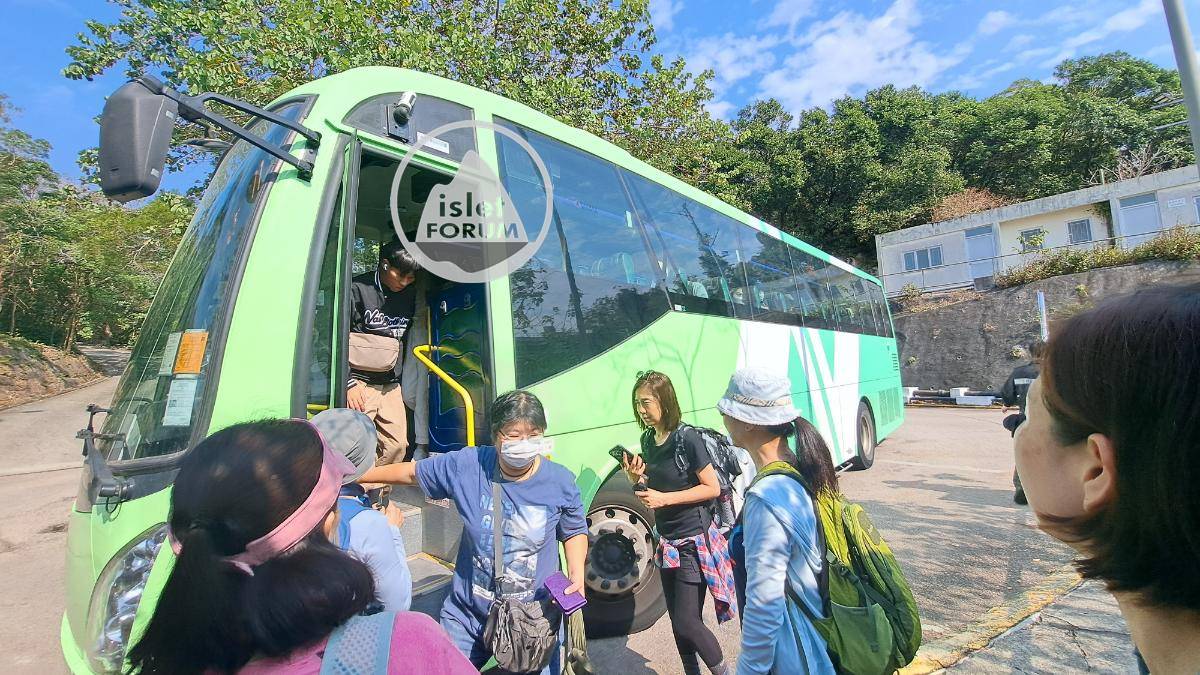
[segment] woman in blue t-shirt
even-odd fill
[[[452,590],[442,607],[441,622],[455,643],[476,667],[482,667],[492,655],[482,635],[493,599],[493,479],[498,480],[502,490],[504,568],[499,591],[504,597],[524,601],[542,601],[548,613],[555,612],[544,584],[547,578],[559,568],[558,542],[564,543],[570,585],[567,594],[583,589],[588,539],[584,509],[573,473],[546,458],[552,447],[552,441],[543,437],[547,425],[543,406],[533,394],[519,390],[499,395],[489,410],[493,446],[469,447],[414,462],[407,462],[370,469],[360,481],[419,486],[429,499],[451,499],[464,523]],[[557,654],[541,673],[558,673]]]

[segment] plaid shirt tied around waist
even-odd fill
[[[718,622],[722,623],[736,617],[738,612],[732,565],[727,542],[714,523],[710,523],[707,532],[687,538],[672,540],[660,537],[654,556],[654,562],[657,567],[665,569],[675,569],[680,567],[679,546],[689,542],[693,543],[697,551],[701,569],[710,593],[714,600],[714,605]]]

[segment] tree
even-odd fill
[[[309,80],[359,66],[390,64],[440,75],[502,95],[608,139],[664,170],[719,191],[723,181],[700,149],[722,140],[728,129],[706,112],[703,105],[713,97],[708,85],[712,73],[691,76],[683,60],[649,56],[656,37],[649,23],[648,0],[516,0],[479,3],[459,0],[274,0],[266,4],[227,0],[197,3],[180,0],[119,0],[123,12],[113,24],[89,20],[88,30],[67,50],[73,61],[63,72],[68,78],[89,78],[122,64],[130,76],[155,71],[169,84],[187,92],[212,91],[262,104]],[[177,164],[196,159],[183,151],[174,158]]]
[[[70,349],[80,335],[122,344],[129,342],[137,329],[194,208],[189,200],[166,192],[140,209],[129,209],[112,204],[95,192],[65,183],[45,162],[50,144],[9,126],[11,108],[0,94],[0,317],[6,319],[8,332]]]

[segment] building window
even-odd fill
[[[905,271],[910,271],[921,270],[943,265],[941,245],[912,251],[904,253],[904,261]]]
[[[1200,196],[1192,198],[1194,199],[1194,204],[1196,215],[1196,222],[1200,224]]]
[[[1044,249],[1046,231],[1041,228],[1033,228],[1035,229],[1024,230],[1020,232],[1019,240],[1022,252],[1026,252]]]
[[[1069,237],[1072,244],[1078,244],[1092,241],[1092,236],[1090,223],[1090,219],[1083,219],[1068,222]]]

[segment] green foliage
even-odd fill
[[[1029,263],[996,275],[995,282],[998,287],[1003,288],[1025,284],[1051,277],[1087,271],[1093,269],[1157,260],[1200,260],[1200,231],[1186,227],[1176,227],[1132,249],[1125,249],[1107,246],[1085,249],[1072,249],[1068,248],[1045,252]],[[1088,293],[1086,286],[1081,285],[1076,288],[1076,293],[1083,299]]]
[[[1055,84],[1021,80],[995,96],[980,101],[954,93],[934,95],[916,88],[903,89],[887,86],[867,92],[861,99],[847,97],[833,103],[832,112],[818,107],[793,117],[775,100],[759,101],[743,109],[734,123],[733,149],[718,158],[742,200],[756,215],[829,251],[864,262],[874,257],[874,235],[931,221],[936,206],[966,188],[986,191],[1009,201],[1025,200],[1085,187],[1105,168],[1112,175],[1121,147],[1155,147],[1164,169],[1189,164],[1191,155],[1186,126],[1154,132],[1153,127],[1183,118],[1181,107],[1151,110],[1158,94],[1180,95],[1178,74],[1122,52],[1064,61],[1057,69]]]
[[[1020,79],[1000,93],[980,101],[954,92],[935,95],[915,87],[900,89],[890,85],[836,101],[829,107],[790,112],[773,98],[751,103],[728,126],[707,113],[713,72],[692,76],[683,60],[650,53],[657,39],[649,21],[648,0],[517,0],[470,3],[459,0],[278,0],[267,4],[237,0],[117,0],[122,14],[112,22],[91,21],[68,50],[67,78],[89,78],[121,66],[130,76],[153,71],[184,92],[214,91],[259,104],[314,78],[368,64],[401,66],[441,75],[511,98],[616,143],[638,157],[836,255],[872,269],[875,235],[931,221],[939,204],[968,188],[1008,201],[1025,200],[1084,187],[1105,171],[1111,176],[1123,148],[1152,148],[1163,170],[1189,163],[1191,152],[1186,126],[1153,129],[1186,116],[1181,106],[1152,110],[1159,95],[1181,95],[1178,74],[1120,51],[1061,62],[1052,84]],[[197,160],[196,150],[176,149],[170,160],[174,167]],[[82,164],[94,163],[94,154],[83,153]]]
[[[193,210],[192,202],[167,192],[138,210],[113,205],[93,193],[62,182],[45,161],[50,145],[8,125],[11,109],[0,95],[0,324],[10,333],[69,349],[79,336],[119,344],[131,341]]]
[[[727,136],[727,127],[707,114],[702,105],[711,99],[710,73],[692,76],[681,58],[670,61],[649,52],[655,41],[646,0],[517,0],[477,3],[448,0],[280,0],[267,4],[234,0],[198,3],[181,0],[121,0],[122,14],[112,23],[92,21],[67,51],[73,61],[63,71],[69,79],[92,78],[123,62],[129,75],[158,71],[169,84],[189,92],[213,91],[260,104],[314,78],[360,66],[385,65],[404,67],[440,75],[511,98],[611,141],[660,168],[729,197],[706,148]],[[177,153],[175,163],[194,161],[194,154]]]

